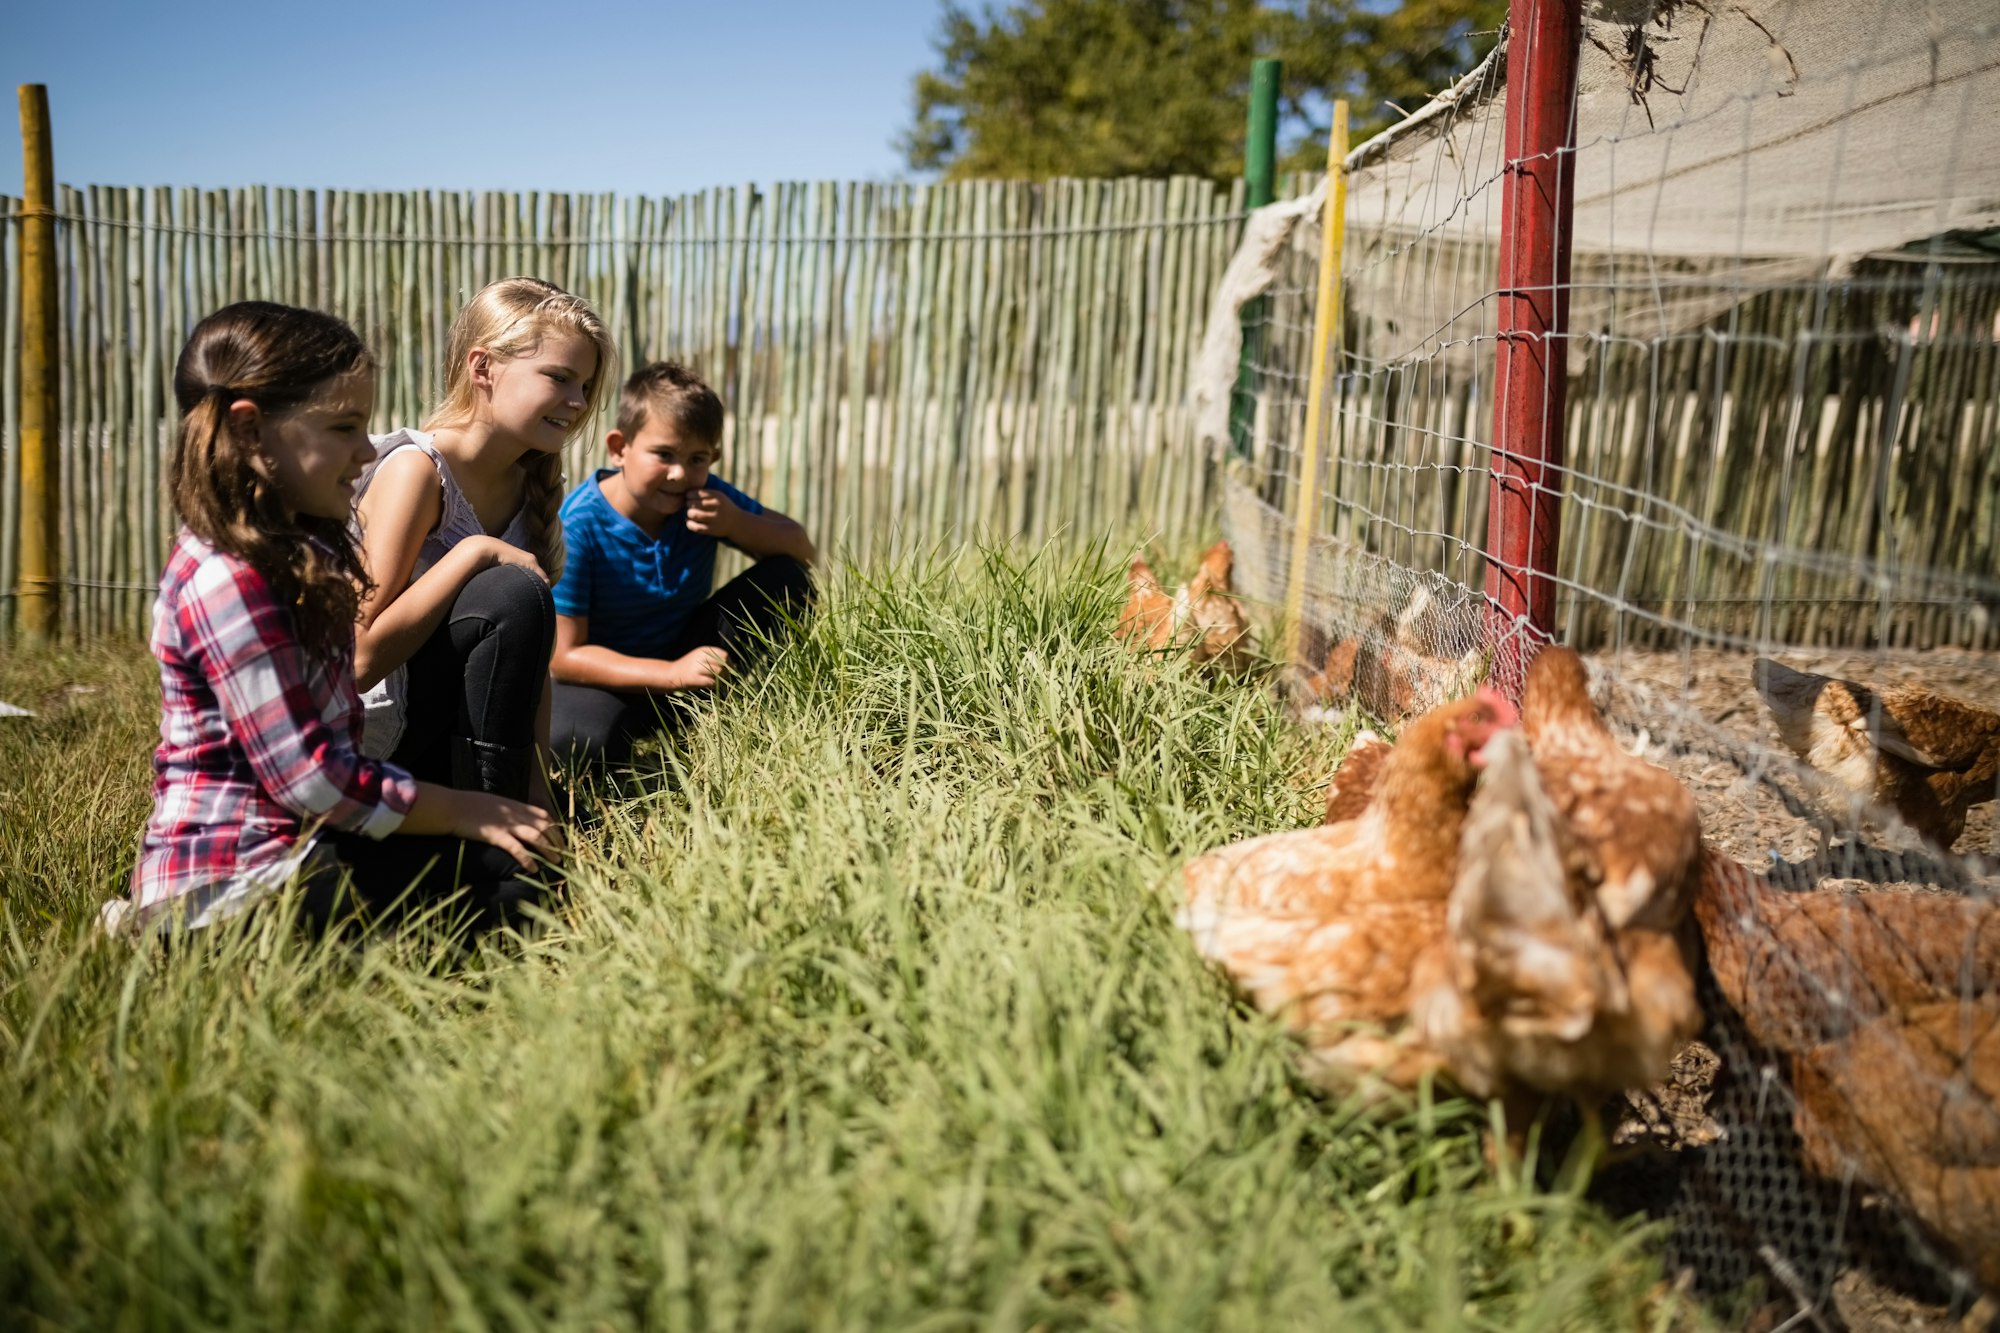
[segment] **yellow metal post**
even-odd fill
[[[1293,539],[1286,607],[1286,662],[1298,662],[1303,625],[1303,607],[1312,528],[1318,505],[1320,438],[1330,357],[1338,344],[1341,289],[1340,282],[1347,186],[1345,160],[1348,150],[1348,103],[1335,101],[1328,159],[1328,179],[1322,229],[1323,240],[1319,266],[1301,472],[1293,518]]]
[[[24,167],[21,251],[20,443],[19,626],[29,641],[55,639],[61,623],[61,566],[59,508],[56,264],[53,155],[47,86],[26,83],[18,88]]]

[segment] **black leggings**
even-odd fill
[[[521,908],[547,898],[542,881],[554,882],[553,871],[527,872],[505,852],[491,845],[444,835],[392,835],[379,841],[357,834],[334,832],[321,834],[301,879],[301,916],[308,928],[319,934],[353,916],[369,924],[386,924],[434,910],[444,925],[476,932],[522,923]]]
[[[678,639],[661,657],[674,660],[703,647],[719,647],[727,653],[731,672],[753,666],[790,621],[801,617],[813,602],[814,588],[809,568],[790,556],[773,556],[763,559],[719,589],[694,612]],[[676,691],[668,694],[618,691],[557,682],[554,688],[551,745],[554,754],[585,763],[628,763],[634,741],[677,727],[683,714],[676,701],[700,696],[705,690]]]
[[[477,784],[454,780],[454,739],[524,751],[535,743],[534,725],[554,644],[554,608],[549,586],[531,571],[515,565],[496,565],[477,574],[463,585],[445,619],[406,664],[405,729],[389,760],[421,780],[464,787]]]

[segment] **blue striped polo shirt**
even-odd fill
[[[552,590],[557,613],[589,618],[588,641],[628,656],[662,658],[674,647],[691,614],[712,594],[717,538],[687,530],[684,510],[667,518],[656,538],[614,508],[600,487],[617,469],[603,468],[571,491],[560,510],[567,550],[564,571]],[[764,513],[763,505],[712,474],[706,484],[752,515]]]

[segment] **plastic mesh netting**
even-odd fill
[[[1704,1035],[1664,1086],[1632,1094],[1621,1137],[1651,1149],[1601,1182],[1610,1195],[1671,1218],[1670,1261],[1721,1300],[1751,1289],[1802,1325],[1905,1327],[1958,1316],[2000,1285],[2000,926],[1993,900],[2000,685],[2000,11],[1988,0],[1667,1],[1586,9],[1570,168],[1576,180],[1561,464],[1547,474],[1562,498],[1554,634],[1590,657],[1597,696],[1623,741],[1694,791],[1718,869],[1705,878],[1690,925],[1705,939]],[[1339,325],[1317,437],[1306,438],[1322,195],[1272,207],[1253,219],[1207,328],[1197,402],[1206,443],[1225,464],[1223,524],[1246,598],[1303,612],[1288,680],[1305,718],[1357,706],[1389,724],[1470,687],[1518,624],[1496,617],[1485,595],[1507,63],[1504,45],[1452,90],[1350,159]],[[1232,438],[1227,409],[1241,342],[1248,342],[1247,425]]]

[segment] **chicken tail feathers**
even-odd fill
[[[1502,731],[1486,744],[1484,769],[1462,830],[1459,868],[1447,915],[1447,927],[1463,960],[1470,966],[1474,996],[1497,1002],[1499,1011],[1488,1015],[1517,1035],[1548,1035],[1572,1041],[1590,1028],[1606,987],[1600,966],[1603,930],[1590,903],[1580,901],[1568,882],[1556,810],[1542,786],[1524,742],[1515,732]]]

